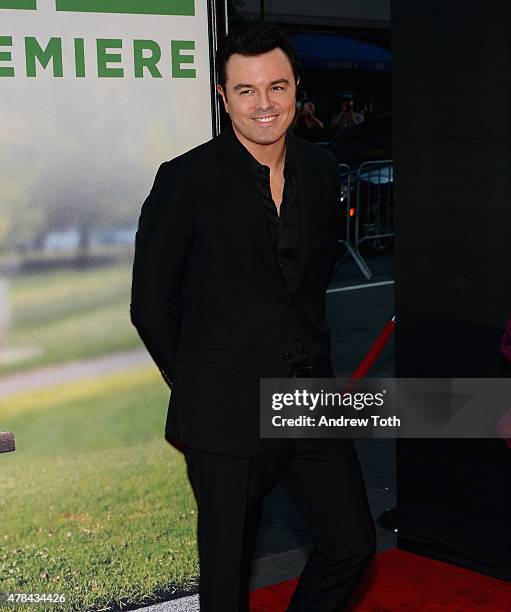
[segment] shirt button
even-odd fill
[[[288,352],[284,352],[282,356],[286,361],[291,361],[292,359],[292,354]]]

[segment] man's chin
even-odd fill
[[[278,126],[266,127],[260,127],[256,125],[243,125],[241,128],[233,124],[234,128],[243,139],[259,145],[270,145],[275,143],[282,139],[286,132],[287,131],[282,129],[282,125]]]
[[[267,133],[261,131],[256,129],[251,132],[249,139],[258,144],[264,145],[268,145],[273,144],[281,139],[286,133],[279,130],[280,131],[267,130]]]

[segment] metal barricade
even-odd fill
[[[354,174],[350,166],[344,163],[339,163],[339,167],[341,190],[340,203],[344,216],[344,238],[340,238],[340,242],[346,249],[346,253],[337,264],[335,270],[339,267],[348,255],[351,255],[364,274],[370,279],[371,273],[359,251],[356,244],[356,208],[354,205],[353,191],[356,184],[353,180]]]
[[[345,236],[339,241],[346,247],[346,253],[337,264],[336,269],[341,265],[347,256],[351,255],[365,277],[369,280],[373,275],[360,251],[360,244],[365,243],[375,252],[382,250],[388,246],[394,235],[393,194],[393,160],[379,160],[362,163],[355,172],[348,165],[343,163],[339,164],[339,168],[341,184],[341,208],[344,212],[345,222]]]

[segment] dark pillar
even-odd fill
[[[431,0],[418,2],[392,0],[393,87],[396,230],[396,373],[401,377],[510,377],[511,371],[499,355],[498,344],[507,316],[511,315],[511,99],[509,13],[505,3],[494,1]],[[511,581],[511,452],[501,440],[398,440],[398,546]]]

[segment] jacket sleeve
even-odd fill
[[[192,237],[192,217],[183,178],[179,176],[172,162],[164,162],[159,167],[152,188],[141,209],[135,240],[135,249],[132,274],[130,313],[131,321],[166,382],[171,388],[175,377],[175,368],[181,320],[181,310],[180,297],[182,281]]]

